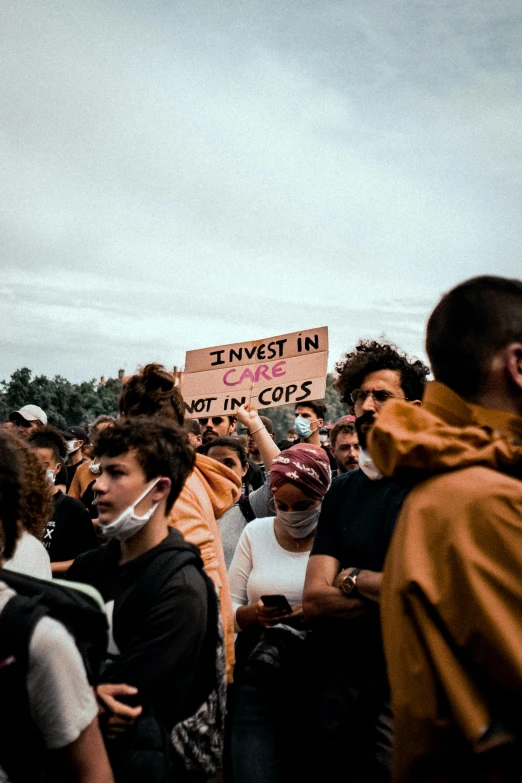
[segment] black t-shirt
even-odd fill
[[[335,478],[323,501],[320,517],[311,555],[327,555],[338,560],[342,569],[352,567],[379,572],[383,571],[384,561],[404,498],[407,490],[384,478],[380,480],[370,480],[360,468]],[[315,624],[313,636],[326,655],[327,666],[351,672],[352,683],[358,687],[373,680],[378,691],[385,691],[384,658],[380,631],[379,604],[368,600],[369,614],[348,620],[319,619]]]
[[[311,555],[328,555],[339,560],[342,568],[355,567],[379,572],[383,570],[385,557],[403,500],[407,490],[385,478],[373,481],[360,469],[336,476],[323,501],[319,521]]]
[[[68,487],[69,485],[68,480],[68,476],[67,467],[63,462],[60,470],[55,479],[55,485]]]
[[[99,512],[97,504],[95,501],[95,494],[93,488],[93,486],[96,480],[94,476],[92,481],[87,487],[83,493],[80,499],[82,503],[85,507],[90,515],[91,519],[98,519],[99,515]]]
[[[83,459],[81,461],[73,465],[67,465],[67,493],[69,490],[76,471],[81,464],[82,464],[87,460]]]
[[[59,562],[73,559],[82,553],[98,547],[99,543],[94,527],[88,512],[81,502],[58,491],[54,496],[54,509],[51,520],[47,523],[43,542],[48,551],[51,562]]]

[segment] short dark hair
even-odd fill
[[[266,428],[267,432],[272,435],[273,433],[274,435],[274,426],[272,421],[269,417],[260,415],[260,418]]]
[[[481,276],[465,281],[444,295],[429,318],[426,337],[426,350],[432,366],[435,379],[445,384],[466,399],[472,400],[482,389],[494,354],[509,343],[522,341],[522,281],[492,276]]]
[[[224,436],[218,437],[210,441],[204,449],[204,453],[208,455],[208,452],[215,447],[220,447],[227,448],[234,451],[238,454],[240,461],[242,467],[246,467],[248,463],[247,453],[238,438]]]
[[[42,448],[51,449],[54,458],[58,461],[63,461],[67,452],[65,439],[60,431],[49,425],[33,431],[28,440],[29,445],[33,448]]]
[[[318,400],[312,401],[307,400],[296,404],[295,405],[294,411],[296,411],[298,407],[306,407],[311,408],[314,412],[318,419],[322,419],[325,420],[327,412],[327,408],[326,404],[322,401]]]
[[[88,424],[87,428],[89,435],[91,439],[95,436],[97,429],[102,423],[113,424],[116,420],[114,416],[102,414],[97,417],[94,421]]]
[[[140,416],[117,421],[114,425],[103,430],[96,439],[95,450],[97,458],[104,456],[113,457],[133,451],[148,481],[161,476],[171,479],[172,484],[165,508],[168,514],[171,510],[194,466],[195,458],[193,450],[190,446],[186,432],[171,420],[159,417]]]
[[[356,431],[354,422],[348,421],[338,421],[332,429],[330,433],[330,446],[334,449],[338,436],[341,434],[347,434],[352,435],[356,434]]]
[[[12,557],[20,531],[18,523],[21,507],[22,481],[22,467],[14,436],[5,433],[0,433],[0,555],[8,560]]]
[[[201,436],[201,427],[197,419],[185,419],[183,426],[185,431],[189,432],[197,436]]]
[[[142,415],[147,416],[153,416],[158,415],[172,420],[179,424],[183,424],[184,418],[184,406],[183,399],[174,374],[166,370],[164,366],[156,363],[150,363],[144,367],[136,374],[130,377],[123,385],[119,400],[119,411],[122,416],[127,417]]]
[[[394,344],[387,342],[379,342],[372,340],[360,340],[354,350],[345,354],[343,361],[337,363],[335,369],[338,376],[334,382],[335,388],[339,391],[341,399],[353,412],[353,403],[350,396],[351,392],[360,387],[365,378],[368,374],[382,370],[394,370],[400,373],[402,391],[408,400],[415,400],[422,399],[426,378],[430,371],[428,367],[420,360],[415,357],[411,358]]]

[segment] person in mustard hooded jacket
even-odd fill
[[[378,470],[411,488],[403,506],[385,564],[381,595],[381,615],[395,726],[393,772],[396,783],[458,781],[522,781],[522,281],[483,276],[463,283],[444,296],[428,320],[427,351],[436,381],[428,384],[421,408],[394,399],[383,407],[369,437],[369,449]]]
[[[206,573],[218,588],[225,641],[228,683],[232,682],[235,658],[234,647],[234,619],[221,535],[217,521],[238,499],[241,493],[241,481],[232,470],[218,462],[203,455],[197,453],[194,470],[186,481],[180,495],[176,501],[169,516],[169,523],[181,533],[187,542],[195,545],[199,548]],[[182,426],[184,417],[184,407],[182,397],[172,374],[159,364],[148,364],[140,372],[128,379],[122,389],[119,401],[119,412],[122,417],[142,415],[161,416],[172,419]]]

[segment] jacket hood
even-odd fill
[[[506,412],[484,408],[467,402],[443,384],[434,381],[427,384],[422,406],[417,406],[398,400],[390,400],[382,409],[368,437],[368,447],[375,464],[384,475],[404,484],[411,485],[437,474],[478,465],[489,467],[518,478],[522,478],[522,418]]]
[[[196,460],[194,469],[195,473],[203,483],[214,512],[215,518],[219,519],[239,499],[241,492],[241,480],[232,470],[221,463],[203,454],[196,453]]]

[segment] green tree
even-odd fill
[[[38,405],[46,412],[50,423],[62,429],[68,426],[86,424],[92,421],[100,414],[116,415],[122,382],[117,379],[111,379],[103,386],[99,386],[95,380],[74,384],[60,376],[50,379],[43,375],[33,377],[30,369],[24,367],[14,372],[9,381],[0,382],[0,420],[6,420],[10,412],[30,403]]]

